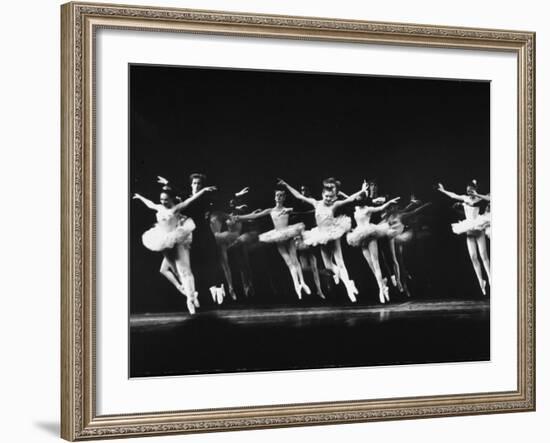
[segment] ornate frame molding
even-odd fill
[[[100,438],[310,425],[526,411],[535,410],[535,34],[531,32],[495,30],[298,17],[82,3],[77,2],[62,5],[62,56],[61,61],[62,83],[62,168],[62,223],[61,378],[62,437],[70,441]],[[514,52],[518,58],[518,386],[517,391],[461,395],[303,404],[108,416],[97,416],[95,410],[95,278],[94,63],[94,36],[97,29],[105,27],[160,32],[183,32],[262,37],[488,50]]]

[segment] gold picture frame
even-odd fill
[[[535,410],[535,34],[531,32],[447,27],[443,26],[371,22],[348,20],[264,15],[256,14],[72,2],[61,6],[62,144],[62,207],[61,388],[61,436],[70,441],[90,439],[328,424],[527,411]],[[517,55],[518,65],[517,106],[518,124],[517,145],[518,167],[518,296],[517,391],[367,400],[182,411],[162,411],[151,413],[100,416],[96,414],[95,363],[95,212],[94,119],[95,107],[94,39],[96,30],[101,28],[215,34],[220,35],[349,42],[435,48],[456,48],[511,52]]]

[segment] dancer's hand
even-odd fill
[[[215,186],[207,186],[209,187],[204,187],[201,191],[204,193],[216,191],[217,189],[217,187]]]
[[[164,185],[168,185],[169,181],[165,178],[160,176],[157,176],[157,183]]]
[[[438,183],[437,185],[437,189],[440,191],[445,191],[445,189],[442,183]]]
[[[393,204],[397,203],[400,199],[400,197],[396,197],[396,198],[392,199],[387,203],[389,204]]]
[[[141,199],[141,195],[137,193],[134,193],[134,196],[133,194],[132,199]]]
[[[284,208],[281,212],[281,214],[288,214],[292,212],[293,210],[293,208]]]
[[[235,209],[238,210],[243,210],[247,208],[247,206],[248,205],[245,204],[241,205],[235,206]]]
[[[369,188],[368,184],[366,180],[364,180],[362,186],[361,190],[363,191],[361,192],[368,193]]]
[[[236,197],[240,197],[248,193],[249,191],[249,187],[248,187],[243,188],[243,189],[236,193],[235,194]]]
[[[253,211],[252,214],[256,214],[261,212],[264,210],[260,209],[257,209]]]
[[[288,183],[282,179],[281,178],[277,178],[277,184],[280,185],[284,186],[288,186]]]

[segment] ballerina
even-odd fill
[[[311,271],[316,289],[317,295],[322,299],[326,299],[322,289],[318,264],[316,255],[313,247],[306,245],[301,237],[298,237],[296,243],[298,254],[302,269]],[[295,213],[293,214],[299,216],[300,221],[304,223],[307,229],[309,224],[314,224],[314,211],[312,210]],[[306,197],[311,197],[310,189],[303,184],[300,188],[301,194]],[[310,226],[311,229],[314,226]]]
[[[240,226],[232,220],[230,214],[220,211],[213,211],[210,215],[210,223],[211,229],[214,234],[219,251],[218,255],[228,288],[229,294],[233,300],[237,299],[233,284],[233,280],[229,263],[228,250],[235,242],[240,237],[242,226]],[[233,195],[237,198],[241,197],[249,193],[249,188],[247,187]]]
[[[304,281],[302,269],[298,260],[296,251],[295,238],[301,234],[305,229],[305,225],[300,223],[289,225],[289,215],[292,211],[292,208],[288,208],[283,205],[286,198],[286,191],[277,189],[275,192],[275,207],[262,210],[257,210],[245,215],[235,215],[233,218],[236,222],[253,220],[270,215],[275,229],[266,232],[259,235],[259,241],[266,243],[275,243],[279,252],[290,272],[292,278],[295,291],[300,300],[302,297],[302,290],[308,295],[312,293]]]
[[[491,236],[491,222],[490,203],[491,201],[490,194],[484,195],[478,193],[475,191],[471,194],[475,197],[479,198],[487,203],[485,210],[479,217],[486,221],[486,225],[484,231],[486,235],[490,240]]]
[[[212,204],[211,199],[203,196],[206,195],[200,191],[205,188],[206,178],[205,174],[194,173],[189,176],[189,180],[192,196],[198,195],[185,211],[188,216],[192,217],[196,224],[193,241],[194,245],[190,256],[192,268],[197,272],[199,281],[203,281],[206,287],[208,287],[213,301],[218,304],[222,304],[225,296],[225,291],[223,283],[223,274],[218,257],[218,250],[215,238],[209,223],[209,215],[211,211]],[[157,178],[159,183],[181,195],[185,194],[176,189],[166,178],[158,176]],[[218,190],[212,186],[207,188],[211,191]]]
[[[327,180],[323,183],[322,201],[303,195],[283,180],[279,179],[279,184],[286,187],[294,197],[314,207],[317,227],[303,233],[303,242],[309,246],[320,245],[322,258],[326,268],[332,272],[335,283],[343,282],[346,288],[347,295],[352,302],[356,302],[357,289],[353,280],[350,279],[343,257],[340,240],[343,235],[351,229],[351,219],[345,215],[335,216],[334,212],[344,205],[354,201],[366,191],[367,185],[365,181],[361,190],[345,199],[337,201],[339,182],[333,179]]]
[[[155,203],[135,192],[133,198],[141,201],[150,209],[156,211],[157,224],[142,235],[142,241],[145,247],[156,252],[162,252],[163,256],[160,271],[187,299],[187,307],[191,315],[199,305],[195,285],[194,276],[191,270],[189,257],[192,240],[192,234],[196,227],[193,219],[186,216],[181,213],[187,206],[200,196],[199,193],[179,203],[175,204],[175,198],[170,191],[165,189],[160,193],[160,204]],[[204,188],[202,193],[210,192],[216,188]]]
[[[488,218],[479,215],[479,203],[483,200],[477,192],[477,183],[474,179],[466,188],[466,195],[461,195],[445,190],[443,184],[439,183],[437,189],[441,192],[449,197],[462,203],[465,215],[465,220],[452,224],[452,230],[456,235],[466,234],[466,239],[469,255],[482,292],[485,296],[487,283],[483,278],[483,274],[480,262],[480,257],[483,264],[490,285],[491,284],[490,265],[486,242],[485,228],[490,224]]]
[[[400,293],[405,293],[407,297],[411,296],[406,279],[411,278],[405,267],[405,252],[404,254],[405,245],[411,242],[415,236],[415,226],[418,224],[416,215],[432,204],[430,202],[423,204],[412,196],[410,202],[405,208],[400,209],[396,206],[390,207],[384,219],[388,222],[391,229],[391,233],[389,237],[389,244],[392,257],[395,279],[395,285]]]
[[[384,211],[390,206],[398,201],[400,197],[392,199],[378,206],[367,206],[369,200],[365,192],[363,199],[355,206],[354,218],[357,224],[356,228],[347,234],[346,238],[349,245],[355,247],[361,247],[363,255],[369,266],[375,278],[379,288],[379,297],[380,303],[389,302],[389,290],[383,278],[379,262],[378,239],[389,236],[392,230],[389,223],[385,221],[375,224],[370,222],[372,214]]]

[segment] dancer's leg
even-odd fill
[[[371,255],[373,268],[375,276],[381,292],[386,301],[389,301],[388,289],[383,280],[382,273],[380,268],[378,252],[378,244],[376,239],[371,239],[368,244],[368,248]]]
[[[190,314],[195,314],[195,307],[199,307],[198,298],[198,293],[196,292],[195,285],[194,276],[191,269],[190,260],[190,254],[189,249],[183,245],[179,245],[177,249],[177,256],[175,260],[175,265],[182,282],[182,287],[187,299],[187,306]]]
[[[236,294],[234,290],[232,276],[229,264],[227,249],[227,245],[219,245],[219,255],[220,261],[222,268],[228,287],[229,293],[232,299],[236,301]]]
[[[405,266],[404,243],[396,243],[396,256],[399,264],[400,272],[400,283],[403,290],[406,293],[407,297],[411,297],[408,287],[407,279],[409,278],[409,274]]]
[[[377,284],[379,288],[379,299],[380,303],[385,303],[385,299],[384,292],[383,288],[380,287],[380,283],[375,270],[373,263],[373,261],[370,250],[368,249],[368,245],[365,245],[362,249],[362,251],[363,255],[369,266],[372,272],[375,277]]]
[[[300,300],[302,296],[301,293],[301,284],[298,273],[293,260],[289,253],[285,244],[279,243],[278,242],[277,247],[279,253],[283,259],[290,272],[293,282],[294,288]]]
[[[250,265],[249,252],[247,245],[242,245],[239,252],[241,257],[241,269],[240,267],[241,279],[243,284],[243,288],[246,296],[250,296],[254,294],[254,289],[252,279],[252,273]]]
[[[357,300],[355,296],[358,292],[356,287],[354,281],[350,279],[343,257],[340,238],[334,241],[334,259],[338,267],[338,271],[340,276],[346,287],[347,293],[348,291],[348,296],[353,303]]]
[[[486,272],[490,286],[491,284],[490,262],[487,249],[486,238],[485,234],[481,233],[476,237],[477,247],[478,245],[479,254]]]
[[[470,258],[479,283],[481,289],[483,294],[485,294],[485,282],[483,279],[482,271],[478,256],[476,238],[473,236],[467,236],[466,241],[467,239],[467,246]]]
[[[287,245],[287,249],[292,261],[293,261],[295,269],[297,270],[298,277],[300,285],[308,295],[312,293],[304,280],[302,268],[297,256],[297,251],[295,243],[291,240]]]
[[[394,272],[396,280],[397,286],[399,292],[404,292],[403,284],[401,278],[400,265],[399,260],[397,256],[396,246],[396,242],[394,238],[390,238],[389,241],[389,246],[391,253],[393,265]]]
[[[180,280],[179,282],[179,277],[177,269],[172,259],[166,255],[163,258],[159,272],[171,282],[178,290],[178,291],[182,292],[182,286]]]
[[[314,282],[317,290],[317,294],[318,294],[320,298],[325,299],[325,296],[322,290],[318,266],[316,257],[314,251],[307,251],[306,256],[309,262],[309,267],[313,275]]]
[[[340,280],[339,271],[338,267],[334,264],[333,259],[333,247],[331,244],[321,245],[321,254],[322,258],[325,268],[333,273],[334,280],[337,285]]]

